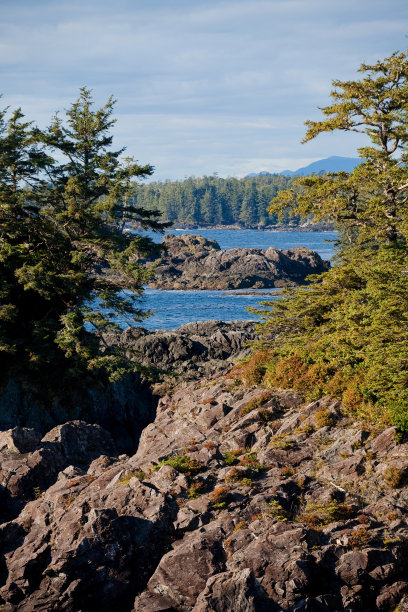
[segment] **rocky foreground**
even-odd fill
[[[198,235],[179,235],[167,234],[163,240],[167,248],[155,270],[154,275],[149,284],[151,288],[174,290],[221,290],[255,288],[255,289],[291,286],[304,283],[308,275],[321,273],[329,268],[329,262],[323,261],[317,253],[302,247],[282,251],[271,247],[266,250],[247,248],[236,248],[223,251],[215,240],[209,240]]]
[[[111,434],[120,452],[132,452],[136,448],[142,429],[154,420],[159,394],[184,381],[194,380],[202,376],[210,376],[228,366],[248,352],[247,344],[254,336],[254,323],[238,321],[234,322],[208,321],[187,324],[174,331],[163,330],[149,331],[140,327],[129,329],[119,334],[110,334],[105,337],[106,343],[119,343],[127,349],[130,355],[149,369],[148,374],[155,380],[153,385],[141,380],[139,373],[130,375],[104,389],[88,387],[88,402],[78,402],[68,408],[55,403],[47,409],[28,396],[11,380],[6,388],[0,395],[0,431],[17,426],[30,427],[43,434],[55,426],[73,419],[99,424]]]
[[[184,612],[349,611],[408,610],[408,546],[407,505],[408,443],[398,438],[393,427],[381,432],[357,422],[345,413],[340,403],[327,398],[305,405],[296,393],[243,387],[233,370],[206,381],[190,383],[160,400],[155,421],[144,429],[136,455],[118,455],[110,436],[98,426],[76,421],[57,426],[43,438],[34,431],[18,427],[0,434],[2,523],[0,527],[0,607],[6,612],[57,611]]]

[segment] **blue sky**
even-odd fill
[[[305,120],[319,118],[317,107],[328,104],[332,79],[353,79],[361,62],[369,63],[388,56],[394,51],[407,49],[408,1],[403,0],[112,0],[0,0],[0,65],[3,106],[21,106],[27,117],[45,127],[55,111],[67,108],[83,85],[92,88],[97,105],[102,105],[112,93],[116,99],[115,144],[140,161],[155,165],[155,179],[170,179],[216,173],[222,176],[242,176],[252,171],[294,169],[330,155],[356,156],[356,148],[364,143],[356,134],[328,134],[302,146]]]

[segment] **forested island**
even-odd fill
[[[44,131],[24,119],[21,109],[0,111],[0,608],[5,612],[60,611],[71,612],[279,612],[408,610],[408,281],[408,52],[398,53],[360,69],[361,79],[336,82],[320,121],[308,121],[305,142],[334,129],[365,134],[367,145],[359,150],[361,162],[354,170],[271,182],[221,180],[217,185],[241,186],[243,197],[263,185],[271,189],[272,203],[263,202],[269,218],[331,220],[339,231],[338,256],[331,267],[312,256],[315,274],[306,278],[302,269],[311,254],[267,251],[262,258],[278,264],[286,282],[291,268],[306,286],[285,288],[280,298],[257,308],[261,323],[196,322],[172,331],[149,332],[141,327],[143,285],[154,279],[155,267],[147,266],[164,248],[126,228],[165,230],[157,212],[138,199],[138,179],[151,175],[153,167],[122,159],[123,149],[112,150],[113,99],[95,111],[90,90],[84,88],[63,117],[56,115]],[[170,237],[167,266],[183,265],[171,248],[219,252],[210,240]],[[134,320],[127,330],[120,329],[116,318],[123,313]]]
[[[175,181],[151,182],[140,187],[133,197],[133,203],[148,210],[157,210],[161,212],[163,220],[178,224],[197,226],[234,225],[245,227],[261,227],[277,225],[279,215],[268,211],[270,201],[277,195],[278,191],[289,188],[294,182],[292,178],[276,174],[249,178],[222,178],[215,176],[206,176],[198,178],[191,177],[181,181]],[[279,222],[285,225],[290,221],[295,225],[299,222],[299,217],[290,219],[287,214]]]

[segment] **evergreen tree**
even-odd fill
[[[298,191],[281,191],[272,203],[271,212],[291,208],[293,214],[313,215],[315,219],[334,219],[341,234],[339,255],[333,268],[307,288],[289,291],[285,299],[276,302],[261,313],[264,318],[262,333],[265,346],[270,348],[270,361],[266,367],[265,380],[270,385],[293,386],[311,398],[327,393],[341,397],[346,406],[372,418],[394,423],[408,430],[408,287],[407,280],[408,258],[408,148],[408,58],[407,53],[395,53],[390,57],[373,65],[361,65],[363,78],[357,81],[334,81],[333,103],[322,110],[325,118],[316,122],[308,121],[305,142],[322,133],[338,130],[363,132],[371,140],[370,145],[360,149],[361,163],[352,173],[339,173],[301,178],[297,181]]]
[[[4,382],[10,377],[29,382],[30,388],[40,387],[45,377],[50,394],[63,389],[64,385],[84,385],[80,377],[95,374],[113,379],[135,367],[117,346],[105,346],[103,334],[117,327],[116,318],[122,316],[138,321],[144,316],[139,304],[142,287],[149,276],[136,260],[156,248],[149,239],[123,231],[125,222],[129,220],[145,228],[161,229],[156,213],[132,205],[130,201],[136,187],[134,179],[152,174],[152,166],[140,166],[131,159],[121,161],[123,150],[111,151],[112,136],[108,133],[114,122],[112,115],[114,102],[111,98],[103,108],[93,111],[91,93],[83,87],[78,100],[69,108],[65,122],[57,115],[48,129],[42,132],[23,122],[21,111],[16,111],[7,122],[5,110],[0,115],[0,270],[1,277],[0,336],[1,376]]]
[[[241,211],[240,210],[239,220],[246,225],[251,226],[255,225],[258,221],[258,196],[256,186],[254,181],[252,181],[245,186],[244,196],[242,200]]]
[[[276,175],[240,179],[230,178],[224,179],[216,176],[196,178],[190,177],[182,181],[168,181],[152,183],[139,187],[132,198],[135,205],[162,212],[164,220],[176,223],[207,224],[227,224],[240,223],[250,227],[259,223],[268,224],[276,222],[276,215],[270,215],[267,210],[270,201],[276,194],[278,189],[285,188],[293,182],[292,178]],[[288,222],[290,218],[286,216],[284,222]]]

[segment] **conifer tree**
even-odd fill
[[[104,344],[104,334],[118,327],[117,318],[125,315],[130,321],[140,321],[144,315],[140,305],[140,294],[149,274],[136,260],[157,249],[149,239],[124,231],[126,221],[132,221],[144,228],[161,229],[157,213],[130,204],[136,186],[135,179],[152,174],[152,167],[139,165],[131,159],[123,160],[123,150],[111,150],[114,99],[95,111],[90,91],[83,87],[78,100],[68,109],[65,121],[56,115],[49,128],[43,132],[24,122],[20,109],[7,120],[5,110],[0,114],[0,262],[1,286],[0,334],[1,338],[0,357],[2,381],[11,377],[28,382],[31,389],[46,378],[48,388],[62,389],[64,385],[85,384],[81,378],[95,373],[100,379],[116,379],[135,366],[118,346]]]
[[[369,145],[359,150],[361,164],[351,173],[342,172],[301,178],[297,182],[298,191],[292,190],[282,192],[272,201],[271,212],[281,211],[289,206],[294,214],[313,215],[316,220],[329,218],[335,221],[340,232],[339,254],[333,268],[307,288],[288,292],[286,298],[261,311],[264,321],[262,328],[263,344],[270,348],[271,359],[266,368],[265,379],[270,385],[293,386],[310,398],[327,393],[340,397],[349,409],[399,425],[403,430],[408,430],[408,205],[408,54],[398,52],[374,65],[361,65],[362,79],[354,81],[334,81],[333,103],[322,109],[324,118],[318,122],[308,121],[305,141],[330,131],[361,132],[369,137]]]

